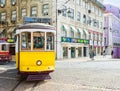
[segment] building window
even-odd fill
[[[6,0],[0,0],[0,7],[4,7],[6,3]]]
[[[76,4],[80,5],[80,0],[76,0]]]
[[[102,29],[102,22],[100,22],[100,29]]]
[[[24,7],[21,11],[21,13],[22,17],[27,16],[27,12],[25,8]]]
[[[16,15],[16,10],[14,10],[13,12],[12,10],[11,17],[11,21],[16,21],[17,13]]]
[[[90,25],[91,25],[91,18],[92,17],[88,16],[87,24]]]
[[[68,58],[68,47],[63,47],[63,58]]]
[[[83,39],[86,39],[87,37],[86,33],[85,32],[84,30],[83,33]]]
[[[78,34],[78,38],[81,38],[81,33],[80,32],[76,33]]]
[[[85,7],[85,0],[82,1],[82,6]]]
[[[89,33],[89,39],[91,39],[91,33]]]
[[[83,15],[83,23],[86,23],[86,15]]]
[[[70,37],[74,38],[74,31],[71,27],[70,30]]]
[[[31,7],[31,17],[37,17],[37,8],[38,7],[35,6]]]
[[[63,27],[62,31],[62,35],[63,37],[67,37],[67,32]]]
[[[81,21],[80,20],[81,13],[79,11],[77,14],[77,21]]]
[[[2,21],[6,21],[6,12],[3,12],[0,14],[1,18],[0,20]]]
[[[44,4],[42,10],[42,12],[43,16],[47,16],[49,13],[49,5],[48,4]]]
[[[68,15],[69,18],[74,19],[74,9],[71,9],[70,7],[70,13]]]
[[[63,6],[62,13],[62,15],[66,17],[67,9],[67,7],[65,6]]]
[[[11,0],[11,5],[15,5],[16,4],[16,0]]]

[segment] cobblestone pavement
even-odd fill
[[[54,72],[50,74],[52,78],[52,79],[46,81],[28,82],[24,81],[14,90],[17,91],[120,91],[120,63],[119,59],[111,59],[111,57],[110,56],[106,56],[104,59],[102,56],[97,56],[96,55],[95,60],[91,60],[88,57],[79,59],[68,59],[60,60],[56,61],[56,68]],[[11,73],[16,71],[11,71],[14,69],[14,65],[12,66],[10,65],[1,67],[1,64],[0,67],[0,78],[0,91],[11,91],[9,87],[13,88],[16,83],[17,85],[16,73]],[[6,79],[2,79],[2,77],[6,77],[6,78]],[[13,69],[10,69],[10,66],[13,67]],[[9,77],[6,75],[7,74],[10,74]],[[5,83],[6,81],[9,85],[7,85]],[[6,68],[7,66],[7,70],[5,70]],[[7,79],[7,76],[8,78],[10,79]],[[6,74],[4,73],[6,72]]]

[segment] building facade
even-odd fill
[[[103,26],[104,22],[103,15],[105,8],[102,3],[97,0],[49,0],[1,0],[0,14],[1,20],[0,31],[2,35],[0,37],[13,38],[14,38],[15,28],[17,25],[32,22],[40,22],[50,24],[56,27],[56,40],[58,41],[55,41],[57,46],[56,47],[56,59],[71,58],[85,57],[89,56],[89,50],[90,48],[94,49],[95,54],[97,55],[101,54],[102,49],[103,50],[104,45],[103,36],[104,38]]]
[[[119,9],[115,7],[114,6],[113,10],[107,11],[108,7],[106,10],[105,15],[104,13],[105,25],[105,29],[104,27],[105,31],[104,35],[105,33],[105,49],[107,54],[111,54],[112,50],[113,52],[113,58],[120,58],[120,19],[118,15],[120,15],[118,13]],[[116,9],[117,11],[117,13],[115,13]],[[112,11],[114,12],[110,12],[111,11]]]
[[[105,4],[106,10],[106,12],[109,12],[113,14],[117,17],[120,18],[120,8],[117,7],[109,4],[107,4],[106,6]]]
[[[98,1],[95,2],[94,0],[88,1],[90,0],[76,0],[72,1],[72,0],[66,4],[63,4],[58,6],[58,11],[60,6],[61,8],[62,6],[62,10],[60,7],[61,12],[59,11],[60,14],[58,14],[57,30],[58,36],[58,54],[57,52],[58,59],[69,58],[87,57],[89,56],[89,49],[92,47],[96,55],[100,55],[103,49],[104,45],[103,36],[104,36],[103,31],[103,18],[104,6]],[[70,14],[69,12],[70,10]]]

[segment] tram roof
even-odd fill
[[[18,26],[17,29],[46,29],[55,30],[55,27],[52,26],[47,24],[39,23],[26,23],[28,24],[23,24]]]

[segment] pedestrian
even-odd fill
[[[114,53],[112,49],[111,54],[111,58],[113,58],[113,53]]]
[[[103,57],[106,57],[106,53],[104,49],[103,53]]]
[[[89,53],[91,60],[94,60],[94,51],[92,50],[90,50]]]

